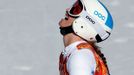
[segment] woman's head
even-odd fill
[[[70,17],[66,17],[69,19],[64,19],[68,21],[65,22],[64,20],[60,23],[64,23],[65,25],[63,26],[68,26],[72,25],[72,28],[75,34],[79,36],[88,41],[96,42],[100,42],[108,38],[110,34],[113,27],[113,21],[111,16],[109,12],[106,8],[100,1],[96,0],[77,0],[71,8],[67,10],[67,15]]]

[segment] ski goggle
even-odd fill
[[[67,14],[70,16],[76,18],[74,17],[79,17],[82,12],[84,8],[84,7],[81,1],[79,0],[77,0],[69,10],[67,10]]]

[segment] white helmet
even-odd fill
[[[98,0],[77,0],[69,10],[67,11],[68,15],[73,17],[76,18],[73,23],[72,26],[74,33],[79,36],[88,41],[99,42],[100,42],[108,38],[110,34],[112,29],[113,29],[113,20],[111,15],[105,6]]]

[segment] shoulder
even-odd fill
[[[78,63],[73,61],[87,62],[86,63],[88,62],[91,63],[95,62],[95,58],[93,52],[89,49],[83,49],[85,48],[78,50],[78,49],[73,52],[70,56],[68,60],[68,61],[76,63]]]
[[[85,68],[87,70],[88,69],[90,73],[90,70],[93,70],[94,72],[96,65],[96,63],[95,58],[93,52],[89,49],[81,49],[79,50],[75,50],[71,55],[68,60],[67,65],[68,70],[75,70],[77,67],[77,70],[80,69],[84,70]]]

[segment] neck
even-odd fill
[[[83,41],[83,39],[82,39],[78,36],[72,33],[68,34],[63,37],[64,43],[64,45],[65,47],[77,41]]]

